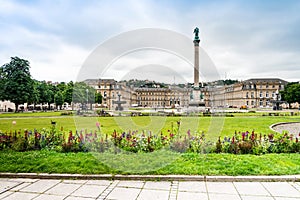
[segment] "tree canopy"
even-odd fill
[[[287,101],[289,103],[293,103],[297,102],[300,103],[300,84],[297,82],[293,82],[295,83],[289,83],[281,93],[283,100]]]
[[[16,104],[16,111],[18,111],[18,105],[26,103],[30,100],[32,92],[34,88],[34,86],[33,88],[34,83],[31,77],[30,70],[30,65],[29,61],[22,59],[18,57],[11,57],[11,61],[8,63],[1,66],[1,83],[0,83],[2,88],[1,97],[2,100],[8,100]]]

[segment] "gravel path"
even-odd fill
[[[295,122],[297,123],[286,123],[275,125],[271,128],[277,132],[282,133],[282,131],[288,131],[290,133],[296,135],[294,136],[299,136],[300,132],[300,122]]]

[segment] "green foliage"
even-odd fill
[[[102,103],[102,98],[103,98],[101,94],[101,93],[96,92],[95,95],[95,103],[100,104]]]
[[[33,83],[33,81],[30,74],[29,67],[30,69],[29,61],[16,57],[12,57],[10,63],[4,64],[1,68],[1,91],[2,89],[1,95],[1,99],[4,100],[8,100],[15,103],[16,105],[16,111],[18,111],[18,105],[28,102],[31,98],[32,91],[34,90]]]
[[[87,85],[86,83],[82,82],[77,82],[74,84],[73,93],[73,97],[72,101],[76,103],[94,103],[95,99],[95,89]]]
[[[18,139],[13,142],[11,147],[12,149],[13,150],[22,152],[27,150],[27,142],[24,138],[20,137]]]
[[[54,93],[52,85],[49,83],[44,82],[46,81],[42,81],[38,83],[37,89],[39,93],[39,102],[37,103],[41,103],[44,104],[49,103],[47,104],[53,103],[54,97]]]
[[[281,91],[282,96],[283,100],[287,101],[289,103],[293,103],[297,102],[300,103],[300,85],[297,81],[296,83],[291,83],[287,84],[287,85],[284,90],[285,91]]]
[[[54,102],[56,105],[57,106],[62,106],[64,102],[64,97],[62,92],[60,91],[58,91],[54,96]]]
[[[71,80],[66,86],[65,90],[64,91],[64,96],[65,102],[69,103],[70,104],[71,104],[73,97],[73,92],[74,84]]]

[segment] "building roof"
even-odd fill
[[[282,79],[278,78],[253,78],[249,79],[241,82],[246,82],[246,83],[250,82],[254,83],[263,82],[280,82],[284,84],[287,84],[288,82]]]

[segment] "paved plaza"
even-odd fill
[[[108,180],[50,180],[40,179],[0,178],[0,199],[7,200],[72,200],[119,199],[131,200],[138,199],[145,199],[154,200],[159,199],[164,200],[168,199],[173,200],[177,199],[180,200],[192,200],[196,199],[207,200],[247,200],[251,199],[260,200],[293,200],[300,199],[300,182],[221,182],[181,181],[132,181],[116,180],[112,181]]]

